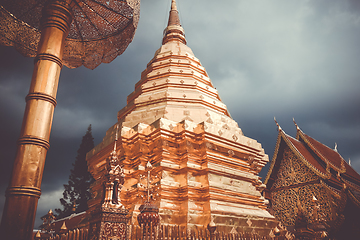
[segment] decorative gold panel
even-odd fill
[[[289,149],[285,149],[283,155],[275,183],[271,195],[274,214],[281,222],[287,226],[295,226],[295,220],[299,211],[302,211],[309,225],[317,219],[320,221],[330,224],[335,221],[337,216],[336,214],[338,207],[334,198],[331,192],[309,168]],[[314,196],[317,200],[316,202],[312,201]]]
[[[280,164],[280,168],[277,174],[276,180],[272,188],[276,188],[288,186],[309,182],[316,180],[320,177],[317,176],[303,163],[301,161],[291,150],[287,148],[284,151],[282,158],[283,159]]]

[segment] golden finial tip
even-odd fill
[[[297,130],[301,130],[300,129],[297,124],[294,117],[293,116],[293,121],[295,125]]]
[[[274,115],[274,120],[278,128],[278,131],[282,130],[282,129],[278,123],[275,116]]]
[[[176,0],[172,0],[171,6],[171,10],[177,10]]]

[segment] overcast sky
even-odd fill
[[[293,117],[305,133],[332,148],[337,143],[339,152],[347,161],[350,157],[354,170],[360,172],[360,19],[360,1],[356,0],[227,0],[223,1],[203,0],[178,0],[178,8],[189,46],[205,68],[232,116],[236,120],[246,136],[253,138],[260,142],[271,160],[276,143],[277,131],[273,120],[274,115],[286,133],[295,137],[296,130],[292,121]],[[139,25],[133,41],[123,55],[119,56],[111,64],[103,64],[94,70],[83,68],[73,69],[63,68],[61,75],[50,142],[51,146],[47,156],[35,228],[41,224],[40,217],[49,210],[60,207],[59,200],[62,196],[63,186],[67,181],[80,144],[89,124],[92,124],[95,144],[101,143],[107,129],[116,123],[117,112],[126,105],[126,98],[134,89],[135,83],[140,80],[140,74],[161,44],[163,30],[166,26],[170,7],[170,0],[142,0]],[[23,57],[12,48],[1,46],[0,51],[0,194],[0,213],[2,214],[4,196],[11,170],[25,106],[25,97],[29,89],[34,59]],[[267,168],[260,174],[265,178]]]

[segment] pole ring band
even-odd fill
[[[57,28],[65,33],[68,33],[70,29],[70,25],[72,21],[73,15],[72,8],[71,4],[70,4],[65,1],[57,0],[51,0],[53,1],[48,1],[48,2],[44,7],[42,13],[42,17],[40,23],[40,29],[43,29],[47,27],[53,27]]]
[[[34,59],[34,63],[35,63],[40,60],[46,60],[51,61],[55,63],[62,68],[63,66],[62,60],[58,57],[54,55],[47,53],[41,53],[37,55]]]
[[[40,138],[35,136],[27,135],[18,139],[18,145],[22,145],[29,144],[37,145],[43,147],[48,150],[50,148],[50,144],[49,141]]]
[[[40,198],[41,193],[41,189],[33,187],[29,187],[22,186],[18,187],[9,187],[6,191],[6,197],[13,195],[21,195],[33,197]]]
[[[27,101],[35,99],[36,100],[41,100],[49,102],[55,107],[56,107],[57,103],[56,98],[52,97],[51,95],[39,92],[33,92],[28,94],[25,99],[27,103]]]

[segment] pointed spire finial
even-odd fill
[[[276,120],[276,117],[274,115],[274,120],[278,128],[278,131],[281,131],[282,129]]]
[[[168,26],[176,25],[177,26],[181,26],[178,12],[176,2],[176,0],[172,0],[170,13],[169,14]]]
[[[177,11],[177,9],[176,0],[172,0],[171,6],[171,10],[173,10]]]
[[[348,162],[350,167],[351,165],[351,159],[349,157],[349,161]]]
[[[171,8],[170,10],[168,24],[165,30],[164,31],[164,35],[162,44],[164,44],[171,41],[179,41],[183,43],[184,44],[186,44],[186,42],[184,30],[181,26],[178,10],[177,9],[176,0],[172,0],[171,4]]]
[[[300,129],[295,121],[294,117],[293,120],[293,121],[295,125],[297,130],[299,131]]]
[[[337,153],[337,143],[335,142],[334,152],[335,150]]]

